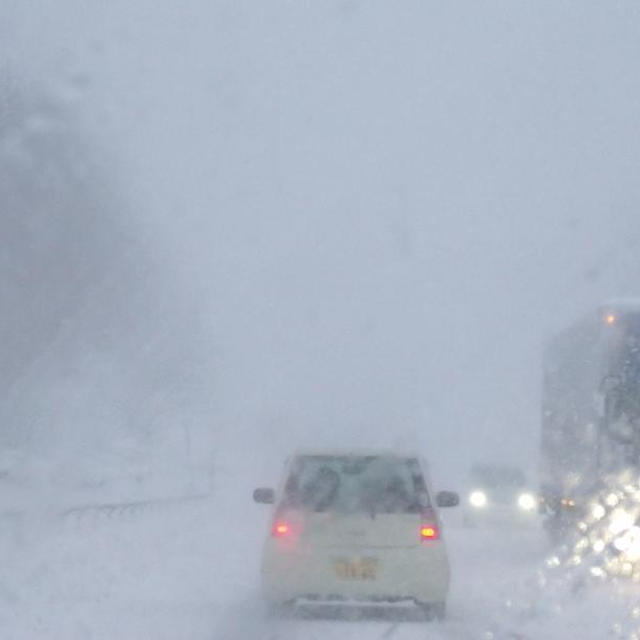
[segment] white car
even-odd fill
[[[430,617],[444,618],[449,585],[450,569],[437,507],[455,506],[458,502],[457,494],[443,491],[434,496],[428,483],[425,464],[414,455],[391,452],[353,453],[349,452],[308,452],[295,454],[287,461],[281,484],[277,490],[263,488],[254,490],[254,501],[273,504],[268,533],[263,550],[261,572],[264,597],[272,608],[281,609],[290,605],[372,605],[421,607]]]

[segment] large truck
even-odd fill
[[[640,469],[640,300],[634,301],[614,301],[605,304],[551,339],[545,348],[542,399],[541,462],[541,508],[546,514],[546,525],[553,537],[558,537],[580,517],[590,496],[597,490],[606,476],[628,469]]]

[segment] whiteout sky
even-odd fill
[[[115,191],[135,241],[130,270],[111,264],[109,282],[129,322],[101,317],[110,339],[74,360],[81,389],[72,412],[56,393],[59,354],[74,351],[74,335],[64,338],[55,357],[37,361],[30,394],[49,389],[40,411],[56,415],[58,449],[65,449],[75,415],[93,416],[93,408],[78,412],[77,404],[102,402],[119,438],[153,427],[171,432],[188,421],[202,450],[215,452],[215,464],[230,469],[245,460],[264,468],[296,446],[311,444],[420,445],[437,471],[464,467],[476,458],[508,456],[535,470],[538,436],[539,353],[544,337],[607,297],[638,293],[640,114],[640,9],[632,2],[297,2],[113,1],[5,2],[0,6],[0,70],[5,83],[25,94],[47,92],[75,119],[103,168],[101,189]],[[171,399],[172,378],[159,383],[154,396],[147,384],[167,352],[194,376],[178,375],[189,399]],[[103,300],[104,279],[97,277],[90,296],[68,310],[79,326],[96,323],[92,301]],[[151,409],[134,414],[110,410],[123,401],[123,370],[128,401]],[[81,447],[103,446],[86,419],[81,429]],[[178,453],[167,465],[184,465]]]

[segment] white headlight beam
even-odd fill
[[[478,508],[482,508],[486,506],[487,502],[487,496],[483,491],[479,490],[474,490],[469,496],[469,502],[473,507]]]

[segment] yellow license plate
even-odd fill
[[[335,560],[333,565],[335,575],[339,578],[345,580],[376,580],[378,559],[370,557],[365,557],[358,559],[351,559],[339,558]]]

